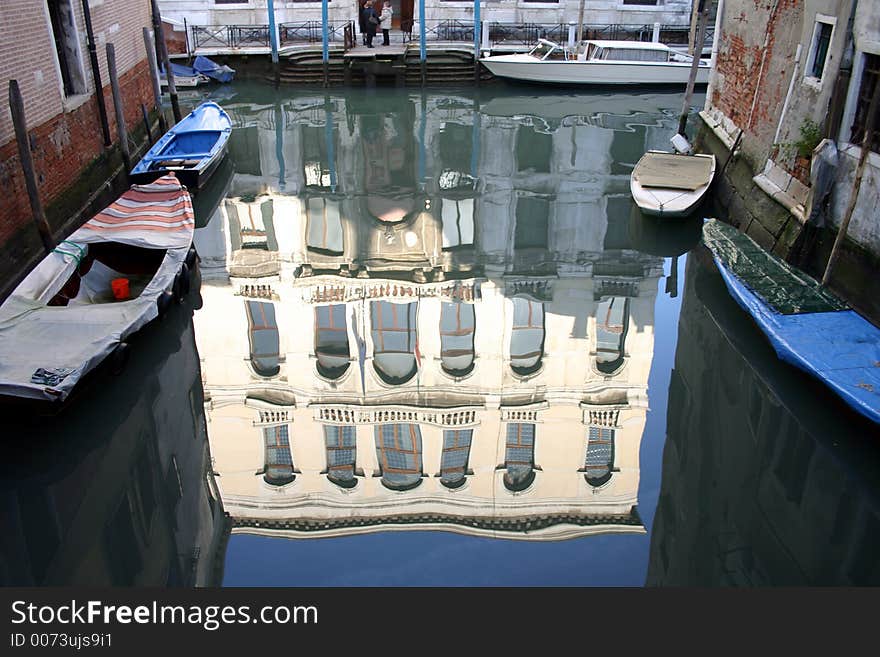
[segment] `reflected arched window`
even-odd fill
[[[474,349],[475,315],[473,304],[444,302],[441,309],[440,327],[441,349],[441,365],[444,371],[454,376],[463,376],[467,374],[473,369],[475,356]]]
[[[341,376],[348,369],[350,356],[346,317],[346,304],[335,304],[315,307],[315,350],[318,372],[326,378],[335,379]]]
[[[245,303],[248,322],[248,333],[250,349],[250,361],[256,373],[265,377],[276,376],[280,370],[279,341],[279,335],[275,316],[274,305],[270,303],[248,300]]]
[[[263,430],[265,445],[265,467],[264,480],[271,485],[283,485],[291,482],[295,479],[292,456],[289,442],[288,425],[283,425],[266,427]]]
[[[308,199],[308,219],[307,246],[309,250],[330,255],[341,255],[343,251],[343,231],[338,202],[332,199],[325,199],[321,197],[313,197]]]
[[[511,367],[514,373],[523,376],[536,372],[541,366],[545,333],[543,304],[520,297],[514,297],[512,301],[513,305],[513,319],[510,346],[510,357]]]
[[[600,372],[611,374],[616,371],[623,363],[625,351],[625,341],[628,328],[628,299],[624,297],[611,297],[601,301],[597,307],[596,328],[597,341],[596,350],[596,365]]]
[[[503,478],[505,487],[514,492],[523,490],[531,484],[535,477],[534,466],[534,450],[535,424],[512,423],[507,425],[507,436],[506,441],[505,464],[506,471]]]
[[[590,426],[588,433],[588,440],[584,471],[585,480],[592,486],[600,486],[610,479],[612,471],[614,456],[614,429],[603,427]]]
[[[358,483],[355,474],[356,450],[356,435],[354,426],[332,426],[324,425],[327,463],[327,477],[333,483],[344,488],[353,488]]]
[[[465,483],[473,430],[469,429],[465,430],[458,429],[456,430],[444,430],[444,438],[440,469],[441,483],[448,488],[457,488]]]
[[[404,383],[413,377],[418,369],[415,355],[417,338],[416,327],[416,302],[401,304],[384,301],[372,301],[371,306],[371,320],[374,351],[374,369],[383,381],[392,384]]]
[[[375,436],[377,455],[383,485],[393,490],[406,490],[414,488],[421,483],[422,467],[422,444],[419,426],[412,424],[388,424],[375,426]]]

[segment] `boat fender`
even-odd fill
[[[197,257],[197,252],[195,246],[190,246],[185,261],[186,265],[192,270],[195,264]]]
[[[179,302],[183,301],[189,292],[190,286],[189,269],[185,263],[183,263],[179,271],[175,276],[172,290],[174,299]]]
[[[167,312],[170,307],[173,300],[173,294],[167,290],[163,290],[159,295],[157,299],[157,306],[159,317],[163,317]]]
[[[124,370],[128,361],[130,353],[129,345],[125,342],[120,342],[111,353],[109,358],[110,372],[115,376],[120,375]]]

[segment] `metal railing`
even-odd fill
[[[265,47],[270,45],[269,25],[207,25],[205,26],[191,26],[193,48],[230,48],[253,47]]]
[[[205,25],[190,26],[193,49],[214,48],[268,47],[270,43],[269,25]],[[512,46],[532,46],[541,38],[561,43],[567,43],[572,23],[511,23],[489,22],[489,47],[501,45]],[[654,34],[654,25],[604,24],[583,24],[584,39],[651,41]],[[426,24],[426,37],[427,41],[474,42],[474,23],[460,20],[442,20]],[[323,38],[321,20],[298,22],[278,25],[280,46],[298,43],[321,43]],[[355,25],[350,21],[330,21],[328,25],[329,42],[341,42],[347,50],[355,45]],[[683,45],[688,43],[689,27],[685,25],[659,25],[659,41],[666,44]],[[419,40],[419,27],[417,22],[408,21],[407,25],[402,27],[402,40],[406,42]],[[711,46],[714,30],[710,27],[707,31],[704,47]]]
[[[295,23],[283,23],[279,25],[279,38],[281,45],[287,45],[295,43],[314,43],[323,41],[322,21],[318,20]],[[328,26],[328,41],[346,43],[346,30],[352,30],[351,21],[329,21]]]

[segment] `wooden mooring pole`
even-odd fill
[[[161,59],[165,72],[175,123],[179,122],[182,117],[173,72],[171,67],[161,19],[161,15],[158,6],[157,0],[151,0],[152,19],[159,50],[158,54]]]
[[[150,125],[148,112],[145,104],[141,103],[142,116],[143,118],[146,134],[148,141],[148,145],[153,145],[153,137],[151,127]]]
[[[55,243],[39,197],[35,172],[31,155],[25,117],[23,99],[16,78],[9,81],[9,103],[27,192],[32,210],[35,223],[45,249],[47,253],[54,249]]]
[[[117,131],[123,158],[126,169],[126,175],[132,170],[132,164],[128,141],[128,135],[125,123],[124,112],[119,86],[116,63],[114,43],[106,43],[106,54],[117,126]]]
[[[143,36],[148,57],[151,74],[151,79],[154,97],[155,105],[159,114],[159,125],[161,133],[164,134],[168,128],[163,109],[162,108],[162,99],[158,73],[157,59],[154,42],[147,27],[143,27]]]

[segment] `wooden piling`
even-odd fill
[[[145,104],[141,103],[142,116],[143,118],[146,134],[148,141],[148,145],[152,145],[154,141],[151,128],[147,109]]]
[[[147,56],[150,67],[153,92],[156,107],[159,112],[159,128],[164,135],[168,128],[162,108],[162,98],[158,74],[158,70],[157,59],[154,42],[147,27],[143,27],[143,35]]]
[[[9,83],[9,100],[12,119],[28,196],[36,226],[47,254],[54,249],[55,243],[39,197],[35,172],[31,155],[23,101],[17,80],[12,78]]]
[[[173,73],[171,66],[164,34],[164,29],[162,25],[160,11],[158,5],[157,0],[151,0],[151,8],[154,31],[157,38],[159,52],[165,72],[175,123],[180,121],[182,117]]]
[[[128,135],[125,123],[123,106],[119,87],[116,63],[114,43],[106,43],[106,50],[107,62],[117,126],[117,131],[123,158],[126,169],[126,175],[132,170],[132,164],[128,141]]]

